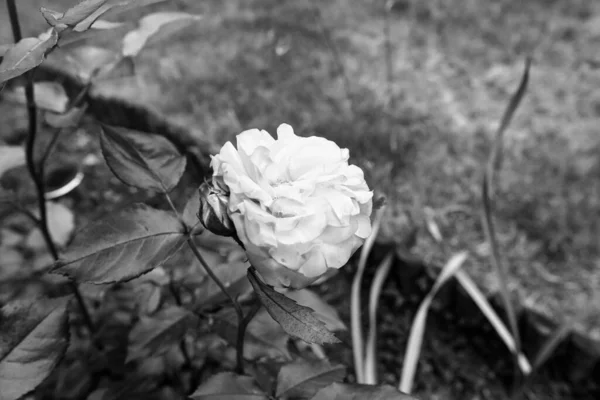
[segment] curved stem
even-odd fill
[[[35,141],[37,133],[37,109],[35,101],[35,96],[33,78],[33,70],[26,74],[27,79],[25,87],[25,92],[28,116],[28,135],[26,145],[26,162],[29,173],[35,185],[39,211],[40,216],[38,225],[50,253],[55,260],[59,258],[57,249],[52,239],[47,222],[47,211],[45,197],[44,198],[45,191],[43,165],[36,168],[34,153],[35,147]],[[22,37],[15,0],[7,0],[7,6],[14,38],[15,42],[21,41]],[[95,327],[76,283],[70,280],[70,286],[80,307],[85,320],[86,324],[91,332],[95,332]]]
[[[237,315],[238,321],[238,334],[236,346],[237,359],[236,372],[240,374],[244,373],[243,353],[243,349],[245,330],[246,326],[249,321],[245,323],[243,311],[237,300],[233,298],[224,285],[212,270],[201,255],[194,242],[192,237],[189,237],[187,242],[191,250],[211,279],[216,283],[219,288],[232,304]]]

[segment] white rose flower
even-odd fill
[[[313,282],[330,268],[338,269],[343,266],[371,233],[372,193],[365,182],[363,171],[357,166],[348,164],[349,149],[341,149],[333,142],[320,137],[299,137],[295,135],[291,126],[282,123],[277,130],[277,141],[265,130],[247,130],[237,136],[237,150],[230,141],[224,145],[218,154],[212,158],[213,184],[229,190],[228,213],[235,226],[239,239],[245,246],[250,263],[255,267],[268,284],[278,287],[304,287]]]

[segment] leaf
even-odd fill
[[[411,392],[419,359],[421,347],[426,326],[427,315],[431,304],[435,296],[441,287],[462,267],[468,256],[468,252],[465,251],[454,254],[442,269],[433,286],[421,303],[413,320],[411,327],[404,357],[404,362],[399,387],[402,392],[409,393]]]
[[[158,355],[161,349],[168,348],[179,341],[185,334],[187,330],[197,325],[197,317],[189,311],[177,306],[172,306],[167,308],[164,308],[151,317],[142,316],[129,333],[129,347],[126,362],[149,355]]]
[[[246,328],[244,351],[244,358],[251,361],[257,360],[262,358],[275,359],[283,359],[287,360],[291,359],[288,349],[289,336],[281,327],[278,323],[274,321],[264,309],[260,309]],[[227,308],[214,315],[215,319],[214,330],[218,335],[227,341],[230,345],[235,346],[237,338],[237,317],[233,309]]]
[[[101,36],[104,41],[117,36],[122,37],[123,33],[122,30],[127,27],[127,24],[102,20],[96,20],[90,27],[88,30],[81,32],[76,31],[72,28],[66,29],[60,33],[58,41],[58,46],[62,48],[69,46],[74,47],[73,44],[86,39],[97,38],[101,35]]]
[[[347,327],[341,319],[336,309],[328,304],[317,294],[315,292],[308,289],[303,289],[299,290],[291,290],[286,293],[287,297],[295,301],[299,304],[310,308],[314,310],[314,313],[318,319],[324,323],[327,329],[331,331],[342,330],[347,330]]]
[[[93,79],[106,78],[112,76],[111,72],[116,69],[125,71],[116,71],[125,76],[129,76],[133,75],[133,67],[124,60],[121,55],[108,49],[92,46],[81,46],[70,51],[66,58],[68,62],[76,72],[77,76],[84,82],[88,82]]]
[[[47,113],[45,116],[45,122],[50,126],[57,129],[64,128],[74,127],[78,126],[81,120],[87,109],[88,105],[84,104],[83,106],[79,107],[74,107],[69,110],[65,113],[61,114]]]
[[[162,136],[118,127],[103,125],[101,131],[101,142],[103,155],[112,172],[124,183],[138,188],[154,190],[166,193],[170,191],[176,186],[184,172],[186,164],[186,158],[178,153],[176,148],[169,140]]]
[[[96,20],[109,11],[114,11],[121,12],[131,8],[142,7],[148,5],[165,1],[166,0],[105,0],[102,5],[77,24],[73,29],[79,32],[87,31]]]
[[[62,85],[55,82],[44,81],[34,83],[35,97],[35,103],[38,108],[56,113],[64,113],[67,109],[69,99]],[[23,86],[19,86],[5,93],[6,99],[20,104],[26,105],[27,103],[25,92],[25,88]]]
[[[42,34],[38,38],[32,37],[22,39],[6,52],[0,66],[0,83],[4,82],[21,75],[30,70],[36,67],[42,63],[45,57],[46,52],[56,45],[58,37],[56,30],[50,29],[49,31]]]
[[[0,311],[0,389],[0,400],[14,400],[31,391],[47,377],[58,363],[66,349],[68,341],[67,307],[68,298],[57,299],[31,300],[27,302],[16,302],[5,305]]]
[[[49,25],[54,26],[66,25],[67,26],[74,26],[98,10],[102,5],[109,0],[83,0],[74,6],[68,9],[63,13],[50,10],[44,7],[41,8],[41,13]]]
[[[25,156],[25,152],[23,146],[0,146],[0,179],[5,172],[13,168],[18,167],[26,163]]]
[[[252,377],[239,375],[229,372],[224,372],[212,376],[196,389],[196,391],[189,397],[194,400],[268,400],[268,396],[258,388]]]
[[[220,264],[213,268],[214,273],[223,284],[230,295],[234,298],[238,297],[250,292],[251,288],[250,284],[246,278],[246,271],[248,267],[247,263],[240,261],[230,261]],[[227,300],[227,298],[217,285],[206,275],[200,285],[196,288],[199,293],[195,300],[199,308],[214,306],[220,302]]]
[[[312,362],[302,359],[298,359],[291,363],[285,365],[280,369],[277,380],[276,397],[285,396],[295,398],[308,398],[314,395],[318,391],[334,382],[339,382],[343,380],[346,374],[346,368],[342,365],[331,365],[329,362],[321,360]]]
[[[364,365],[364,384],[377,384],[377,374],[377,312],[379,308],[379,300],[384,283],[386,280],[394,260],[394,256],[395,252],[391,250],[377,268],[371,286],[369,300],[369,327],[366,346]]]
[[[0,58],[4,56],[7,51],[11,49],[14,45],[12,44],[3,44],[5,45],[0,45]],[[0,60],[1,62],[1,58]]]
[[[149,39],[160,31],[165,25],[177,22],[177,29],[181,29],[187,27],[183,20],[192,21],[201,19],[202,17],[198,15],[189,14],[184,12],[159,12],[144,16],[139,22],[139,27],[127,33],[122,40],[122,55],[134,57],[143,49]]]
[[[75,218],[72,210],[60,203],[52,202],[47,202],[47,222],[50,233],[54,243],[59,247],[65,246],[71,237],[72,234],[75,227]],[[45,249],[46,245],[45,241],[39,228],[36,228],[28,235],[26,243],[28,247],[39,250]],[[35,215],[39,217],[38,213],[35,211]]]
[[[370,385],[352,384],[334,383],[320,390],[311,400],[362,400],[366,399],[373,400],[418,400],[415,398],[403,393],[388,385]]]
[[[517,354],[516,344],[513,337],[492,307],[485,296],[469,276],[465,270],[460,270],[455,273],[455,277],[459,283],[464,289],[488,320],[498,335],[510,350],[516,357],[518,365],[521,371],[525,376],[531,374],[532,367],[525,355],[521,352]]]
[[[365,347],[363,335],[363,328],[361,308],[362,308],[361,291],[362,283],[368,257],[377,237],[381,224],[384,213],[383,208],[376,211],[372,228],[372,233],[366,240],[362,247],[358,264],[353,280],[351,289],[350,300],[351,335],[352,341],[353,357],[356,376],[358,383],[365,383],[364,372],[364,353]]]
[[[273,319],[279,323],[286,332],[307,342],[320,344],[327,343],[336,343],[340,342],[336,336],[325,328],[325,324],[317,319],[313,314],[313,310],[307,307],[301,306],[294,301],[277,292],[270,286],[263,283],[256,275],[254,268],[252,267],[248,269],[248,277],[261,302]]]
[[[200,205],[200,199],[198,191],[194,191],[190,198],[188,200],[182,214],[182,218],[186,225],[191,228],[199,224],[198,213]]]
[[[182,246],[186,239],[184,228],[175,216],[165,211],[154,209],[144,204],[137,203],[119,212],[97,220],[77,233],[73,242],[56,263],[52,272],[64,275],[81,282],[100,284],[127,281],[145,273],[163,264]]]

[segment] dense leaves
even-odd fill
[[[55,265],[53,272],[68,276],[82,282],[99,284],[130,280],[163,264],[181,247],[185,240],[184,227],[174,215],[165,211],[155,209],[143,204],[135,204],[125,209],[97,220],[78,232],[73,242]]]
[[[294,398],[309,398],[314,395],[317,391],[334,382],[338,382],[342,381],[346,373],[346,368],[341,365],[332,365],[328,362],[323,360],[315,361],[310,361],[299,359],[291,363],[284,365],[278,374],[276,396],[286,396]]]
[[[0,400],[14,400],[31,391],[46,378],[60,359],[66,349],[68,340],[67,317],[67,306],[69,298],[59,299],[36,299],[25,302],[19,301],[5,305],[0,311]]]
[[[160,354],[162,349],[168,348],[168,346],[178,342],[188,330],[197,324],[197,317],[189,311],[177,306],[172,306],[163,309],[151,317],[141,317],[129,334],[129,346],[127,361],[146,356]]]
[[[281,327],[278,323],[274,321],[264,309],[261,309],[247,326],[245,338],[244,354],[244,358],[252,361],[266,358],[272,360],[287,360],[291,359],[288,349],[289,336]],[[215,315],[215,319],[213,329],[232,346],[236,345],[237,319],[234,310],[230,309],[225,309]]]
[[[151,37],[155,35],[164,27],[168,25],[174,25],[178,30],[186,26],[186,22],[197,20],[202,17],[182,12],[160,12],[147,15],[140,19],[138,28],[127,33],[123,39],[122,54],[125,56],[134,57],[141,51]]]
[[[334,383],[318,391],[314,397],[310,400],[362,400],[366,399],[373,400],[416,400],[416,398],[410,396],[402,393],[391,386],[387,385],[374,386],[370,385]]]
[[[42,63],[47,52],[56,45],[58,38],[57,30],[51,29],[49,31],[42,34],[38,37],[31,37],[22,39],[6,52],[0,66],[0,83],[4,82],[21,75],[30,70],[36,67]]]
[[[169,192],[176,186],[184,172],[186,164],[186,158],[180,154],[172,143],[162,136],[122,128],[103,125],[101,136],[102,152],[109,167],[120,180],[129,185],[143,189],[149,189],[164,192]]]
[[[190,397],[193,400],[267,400],[268,396],[259,388],[251,377],[238,375],[229,372],[225,372],[213,376],[201,385]]]
[[[327,343],[336,343],[340,341],[335,335],[326,329],[325,324],[315,317],[312,309],[300,305],[282,294],[278,293],[270,286],[262,282],[258,277],[254,269],[250,268],[248,271],[248,277],[261,302],[273,319],[279,323],[286,332],[307,342],[320,344]]]

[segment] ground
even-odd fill
[[[597,239],[600,210],[600,137],[596,128],[600,112],[600,61],[597,50],[600,40],[600,4],[588,1],[467,1],[395,1],[391,11],[385,12],[384,2],[344,1],[202,1],[183,0],[174,2],[179,9],[204,15],[202,20],[144,52],[136,59],[137,78],[107,82],[98,92],[150,106],[207,140],[221,145],[242,130],[257,127],[274,132],[279,122],[288,122],[302,135],[323,135],[350,149],[352,160],[364,168],[371,186],[388,197],[388,212],[380,241],[403,241],[416,226],[421,229],[412,253],[426,263],[440,265],[455,251],[470,249],[472,254],[466,269],[488,293],[496,292],[499,284],[489,265],[480,222],[480,178],[494,132],[509,97],[518,84],[526,56],[533,55],[529,90],[506,136],[506,149],[496,205],[500,246],[510,275],[510,287],[520,302],[560,321],[574,316],[590,303],[594,309],[577,329],[600,341],[600,302],[591,297],[600,291],[600,245]],[[35,9],[40,5],[61,10],[72,2],[38,0],[21,5],[25,31],[38,32],[45,23]],[[441,250],[423,230],[425,212],[433,215],[446,241]],[[0,11],[0,43],[11,40],[5,13]],[[457,346],[466,359],[450,360],[463,366],[482,362],[468,357],[470,347]],[[442,348],[431,347],[431,358],[449,348],[442,328],[437,330]],[[393,357],[402,353],[396,345],[388,348]],[[398,365],[388,370],[392,382]],[[389,44],[384,36],[388,17]],[[427,390],[424,374],[420,390]],[[485,378],[483,387],[495,380]]]

